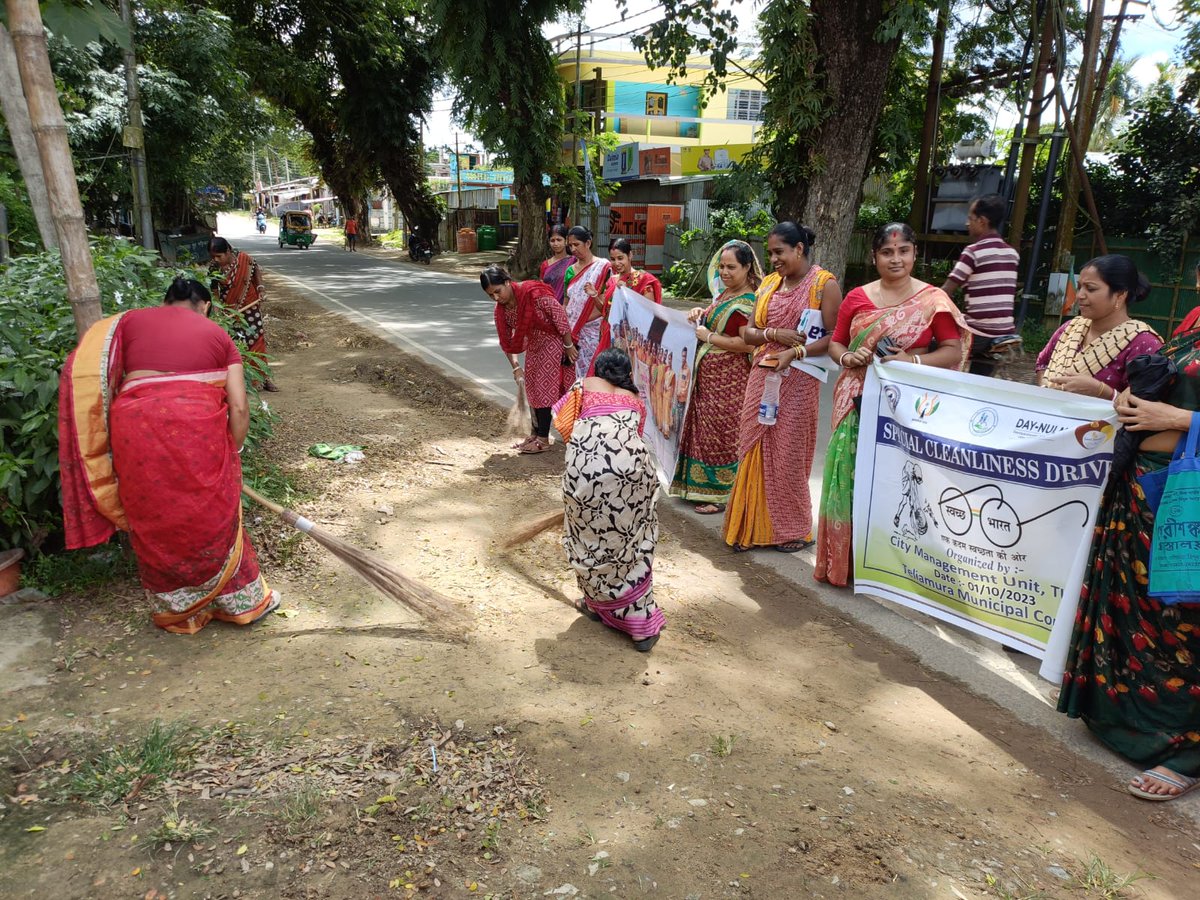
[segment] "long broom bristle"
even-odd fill
[[[509,439],[519,437],[528,433],[530,425],[530,412],[524,388],[519,385],[517,397],[510,409],[506,421],[505,438]]]
[[[345,563],[366,581],[386,596],[398,602],[426,620],[431,629],[462,640],[473,624],[468,614],[454,601],[403,573],[377,556],[362,550],[314,526],[306,520],[301,528],[301,517],[293,511],[284,508],[243,485],[243,492],[253,500],[278,515],[288,524],[307,534]]]
[[[527,522],[511,534],[502,545],[503,550],[511,550],[530,541],[535,537],[563,522],[563,511],[558,511],[548,513],[536,519]]]

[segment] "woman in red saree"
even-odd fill
[[[494,314],[495,324],[501,347],[511,366],[519,388],[523,387],[531,410],[533,434],[515,447],[519,452],[529,454],[545,452],[550,449],[549,430],[552,420],[551,409],[575,380],[574,361],[578,354],[570,333],[565,312],[548,285],[536,280],[518,282],[500,265],[491,265],[480,274],[480,286],[496,303]],[[522,352],[525,356],[523,368],[520,359]]]
[[[568,230],[564,224],[555,224],[550,231],[548,241],[552,256],[541,263],[539,274],[540,280],[550,286],[560,304],[565,304],[566,272],[575,258],[567,251],[567,240]]]
[[[75,549],[103,543],[119,529],[129,532],[138,561],[140,577],[153,606],[152,619],[157,626],[173,633],[196,633],[213,619],[239,624],[254,623],[276,607],[279,600],[259,573],[256,555],[241,522],[241,472],[238,454],[250,424],[243,366],[237,348],[221,328],[206,318],[212,299],[199,282],[178,278],[170,287],[162,307],[132,310],[104,320],[91,327],[68,358],[60,380],[59,451],[67,548]]]
[[[828,352],[843,368],[834,390],[833,433],[826,455],[819,519],[819,530],[814,578],[819,581],[846,587],[853,574],[851,521],[859,420],[855,400],[862,395],[867,369],[877,354],[884,363],[896,361],[966,370],[970,347],[970,334],[962,314],[943,290],[912,278],[917,237],[907,224],[891,223],[878,230],[873,241],[873,260],[881,278],[850,292],[842,303]],[[927,352],[935,338],[938,349]]]
[[[792,554],[812,545],[812,508],[808,480],[814,458],[820,382],[812,375],[791,367],[792,361],[825,353],[829,338],[823,332],[831,327],[842,299],[840,289],[830,273],[809,262],[815,236],[811,230],[791,222],[780,222],[769,233],[766,246],[774,270],[758,288],[753,323],[742,327],[740,338],[756,349],[741,407],[738,446],[739,463],[726,510],[723,538],[737,552],[768,546]],[[759,408],[768,373],[775,371],[782,375],[777,421],[770,426],[759,422]],[[810,339],[809,326],[799,330],[802,318],[815,318],[819,324]]]
[[[584,308],[583,318],[598,325],[598,341],[593,358],[612,345],[612,337],[608,317],[615,291],[620,287],[625,287],[658,304],[662,303],[662,287],[660,281],[650,273],[634,270],[632,260],[632,246],[627,239],[617,238],[610,244],[609,261],[611,275],[602,286],[586,285],[584,289],[588,298],[588,305]],[[589,374],[594,370],[594,366],[589,368]]]
[[[279,391],[265,368],[266,347],[263,308],[266,292],[261,280],[261,271],[254,259],[247,252],[234,250],[225,238],[215,237],[210,240],[209,249],[214,265],[210,272],[214,276],[213,287],[224,305],[240,312],[245,322],[245,327],[238,335],[250,353],[254,354],[247,362],[263,389],[270,392]]]

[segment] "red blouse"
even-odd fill
[[[147,370],[182,374],[220,370],[243,362],[235,343],[220,326],[184,305],[164,306],[130,310],[121,318],[120,331],[122,364],[124,371]]]
[[[837,321],[831,340],[848,347],[851,339],[850,329],[853,318],[861,311],[874,311],[880,309],[868,296],[861,286],[849,292],[843,300],[838,313]],[[960,340],[961,336],[953,316],[948,313],[941,312],[934,315],[931,327],[922,332],[912,346],[917,348],[929,346],[935,337],[939,344],[949,341]]]

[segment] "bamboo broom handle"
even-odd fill
[[[314,523],[295,512],[275,503],[252,489],[243,482],[242,487],[242,493],[258,504],[275,513],[288,524],[307,534],[314,527]]]

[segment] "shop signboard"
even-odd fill
[[[646,259],[647,209],[646,204],[626,203],[612,203],[609,208],[609,241],[624,238],[631,242],[633,262],[637,268],[644,268]]]
[[[638,178],[639,144],[635,142],[620,145],[613,150],[606,153],[602,170],[602,177],[608,181],[621,181]]]
[[[678,151],[673,151],[671,147],[655,147],[639,151],[639,173],[641,177],[663,177],[681,174],[681,165]]]
[[[682,174],[689,175],[718,173],[728,171],[734,162],[738,162],[751,151],[753,144],[727,144],[719,145],[684,147],[680,150]]]

